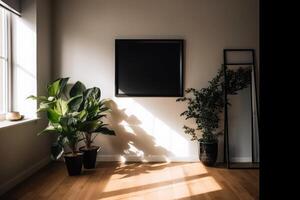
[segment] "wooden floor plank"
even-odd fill
[[[17,186],[7,193],[3,195],[0,199],[11,200],[21,199],[28,200],[34,199],[49,200],[118,200],[122,199],[139,200],[161,200],[171,200],[175,199],[182,200],[212,200],[259,199],[259,169],[228,169],[221,167],[205,167],[201,162],[193,163],[132,163],[104,162],[98,163],[96,169],[92,170],[83,170],[82,175],[72,177],[68,176],[63,162],[55,162],[44,168],[22,183]]]

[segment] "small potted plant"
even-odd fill
[[[105,105],[106,99],[100,100],[101,92],[100,88],[95,87],[87,89],[82,83],[78,81],[74,86],[74,92],[71,88],[70,95],[71,97],[79,95],[75,92],[77,91],[76,87],[82,89],[83,99],[79,110],[80,112],[85,111],[85,119],[79,123],[78,128],[83,134],[85,145],[79,148],[82,153],[83,151],[83,162],[84,168],[88,169],[95,168],[97,153],[101,147],[93,145],[93,142],[98,134],[115,135],[114,131],[107,128],[107,124],[103,123],[103,119],[107,114],[111,110]]]
[[[78,129],[78,125],[80,121],[84,120],[85,112],[83,111],[78,111],[83,100],[83,95],[81,94],[71,97],[73,98],[66,99],[62,98],[62,94],[64,90],[69,78],[61,78],[48,85],[48,95],[35,97],[35,96],[28,97],[39,101],[39,105],[38,112],[46,112],[47,116],[49,122],[47,127],[41,132],[38,135],[45,133],[53,133],[57,134],[57,140],[52,147],[52,158],[57,159],[62,155],[64,151],[64,147],[69,147],[69,152],[64,153],[64,157],[67,169],[70,176],[77,175],[81,173],[82,163],[82,153],[77,150],[77,144],[81,139],[81,135]]]
[[[196,123],[196,128],[191,128],[185,125],[183,126],[184,132],[192,137],[191,140],[198,140],[200,144],[200,152],[199,158],[205,165],[209,166],[213,166],[217,160],[218,150],[218,136],[223,132],[219,128],[220,114],[222,113],[224,106],[224,85],[223,70],[219,70],[216,76],[210,81],[208,87],[197,90],[193,88],[189,88],[184,91],[188,94],[188,96],[179,98],[175,101],[187,102],[188,105],[187,110],[180,114],[180,116],[186,116],[185,120],[186,119],[194,119]],[[239,68],[235,71],[231,70],[227,70],[228,81],[227,90],[229,95],[237,94],[237,91],[241,90],[245,88],[250,84],[251,78],[251,72],[250,68]],[[202,133],[201,137],[199,137],[198,131],[201,131]]]

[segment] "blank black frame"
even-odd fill
[[[116,39],[115,42],[115,96],[118,97],[182,97],[184,93],[184,79],[183,81],[184,73],[184,39]],[[126,64],[121,64],[122,59],[125,55],[134,59],[136,59],[131,54],[127,55],[126,52],[130,52],[130,50],[124,52],[124,48],[131,48],[123,45],[138,45],[140,44],[146,45],[149,44],[153,46],[158,45],[158,48],[166,48],[171,48],[170,55],[174,57],[174,60],[168,60],[168,54],[166,60],[174,63],[174,71],[168,73],[168,77],[165,77],[166,80],[161,81],[163,85],[167,81],[172,80],[170,82],[160,88],[154,85],[153,88],[150,89],[146,87],[145,91],[138,92],[137,93],[138,89],[134,90],[135,92],[127,91],[128,89],[125,91],[121,90],[125,87],[121,85],[124,84],[124,79],[129,82],[125,84],[131,84],[131,86],[139,83],[134,83],[135,79],[147,82],[143,78],[139,77],[139,73],[134,74],[126,74]],[[158,68],[153,66],[153,71],[149,66],[147,68],[147,60],[141,62],[145,62],[145,70],[152,70],[150,74],[155,77],[158,73],[158,79],[161,80],[163,74],[166,74],[166,69],[162,72],[156,69]],[[154,81],[150,81],[148,80],[147,84],[151,83],[156,84]],[[146,55],[141,54],[141,58]],[[168,89],[169,85],[171,87],[169,91]],[[142,64],[138,66],[144,67]],[[165,53],[164,49],[161,52]],[[139,50],[137,54],[141,53]],[[174,84],[169,84],[173,82]],[[149,62],[148,56],[146,56],[148,59]]]

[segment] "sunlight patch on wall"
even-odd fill
[[[143,157],[144,156],[144,152],[136,148],[132,142],[129,142],[128,144],[130,148],[127,150],[125,150],[125,153],[129,154],[132,153],[137,156],[139,157]]]
[[[188,141],[178,133],[170,127],[163,121],[154,115],[145,108],[131,98],[115,98],[114,100],[118,105],[119,109],[124,109],[127,116],[134,116],[138,119],[139,123],[137,124],[123,121],[121,123],[128,132],[136,134],[131,127],[137,126],[141,128],[148,134],[154,137],[155,141],[155,146],[159,146],[164,148],[169,151],[173,154],[179,157],[189,157],[189,150]],[[147,143],[147,141],[144,142]],[[168,156],[170,155],[165,155]]]
[[[135,131],[132,129],[130,124],[129,124],[124,120],[119,124],[122,125],[124,127],[125,131],[134,135],[136,135]]]

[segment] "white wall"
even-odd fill
[[[114,39],[119,38],[180,38],[186,40],[185,88],[193,87],[200,88],[207,86],[207,82],[215,75],[222,62],[222,48],[255,48],[258,54],[259,33],[258,28],[258,0],[229,0],[225,1],[211,0],[87,0],[56,0],[54,4],[54,20],[53,24],[54,42],[53,54],[54,78],[69,76],[73,82],[80,80],[90,87],[97,86],[101,88],[104,98],[112,98],[116,104],[110,121],[117,133],[117,137],[99,136],[96,143],[103,147],[100,159],[107,160],[120,159],[120,155],[127,157],[133,156],[135,160],[137,156],[148,160],[161,160],[165,158],[173,160],[198,160],[198,143],[189,141],[189,137],[184,134],[182,128],[184,124],[193,124],[178,116],[185,109],[185,105],[175,102],[175,98],[114,98]],[[219,160],[222,160],[222,139],[220,145]]]
[[[18,57],[14,57],[13,62],[14,68],[23,63],[28,70],[27,72],[31,74],[31,78],[24,76],[33,82],[38,95],[44,94],[45,84],[49,82],[50,78],[50,36],[50,9],[50,5],[48,0],[22,0],[22,6],[23,10],[21,18],[14,16],[13,23],[13,38],[14,46],[13,55]],[[48,123],[44,118],[39,120],[0,129],[0,134],[2,143],[0,147],[0,159],[2,162],[0,166],[0,195],[20,182],[32,174],[45,165],[50,162],[50,151],[51,139],[50,135],[37,136],[37,133],[41,131]],[[30,95],[30,85],[27,80],[14,85],[14,90],[25,90],[24,95]],[[15,101],[25,105],[26,100],[21,98],[15,99],[19,96],[14,96]],[[19,52],[20,47],[23,51],[26,46],[24,54],[29,53],[30,57],[23,57],[22,52]],[[19,76],[17,78],[14,73],[14,78],[16,82],[20,81]],[[33,102],[33,111],[36,110],[36,103]],[[18,34],[17,27],[24,31]],[[16,107],[21,110],[23,107]],[[23,37],[23,40],[19,38],[17,37]],[[16,61],[23,61],[17,63]]]

